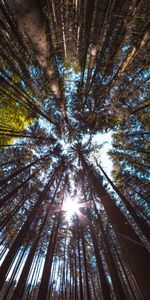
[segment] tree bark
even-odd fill
[[[116,205],[115,202],[109,195],[103,186],[102,186],[100,178],[97,177],[93,171],[92,167],[88,164],[82,154],[80,154],[80,158],[83,166],[85,170],[89,176],[91,182],[94,187],[95,191],[99,196],[107,214],[116,233],[118,237],[121,246],[126,256],[131,268],[133,271],[136,279],[139,285],[143,291],[145,296],[145,299],[148,300],[150,293],[149,276],[150,278],[150,267],[149,263],[150,259],[150,255],[147,249],[142,245],[141,241],[123,214],[120,210]]]
[[[140,229],[146,237],[148,239],[150,239],[150,229],[148,225],[138,216],[133,208],[127,199],[117,187],[111,180],[103,169],[99,164],[97,164],[100,169],[104,175],[108,182],[109,182],[113,189],[117,194],[120,198],[126,207],[127,209],[130,213],[136,223]]]

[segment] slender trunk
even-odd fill
[[[74,271],[75,285],[75,300],[78,300],[78,292],[77,277],[77,261],[76,252],[74,249]]]
[[[83,256],[84,262],[85,273],[86,287],[87,300],[91,300],[91,293],[89,283],[88,272],[87,259],[86,254],[85,241],[84,234],[83,230],[85,230],[81,227],[83,226],[81,224],[80,228],[82,243]]]
[[[126,186],[132,191],[132,196],[134,191],[134,196],[138,195],[140,198],[144,200],[148,203],[150,202],[150,195],[148,191],[146,196],[146,191],[144,195],[140,192],[136,190],[134,186],[129,184],[130,183],[125,182]]]
[[[37,300],[46,299],[48,291],[49,285],[49,280],[51,272],[51,268],[54,254],[57,238],[59,226],[60,224],[60,214],[59,214],[58,221],[56,226],[55,224],[52,230],[50,240],[48,246],[47,252],[45,260],[43,272],[39,289]]]
[[[103,241],[106,252],[107,259],[108,263],[109,271],[110,272],[116,294],[118,296],[118,300],[122,299],[123,300],[127,299],[125,297],[125,296],[123,287],[122,287],[118,272],[113,256],[111,250],[110,244],[106,234],[103,227],[103,223],[101,221],[100,215],[97,208],[94,200],[93,199],[94,209],[97,216]]]
[[[5,166],[10,164],[11,166],[12,164],[17,162],[17,160],[13,160],[15,159],[11,160],[1,164],[0,167],[1,168]]]
[[[8,253],[5,258],[0,268],[1,279],[0,284],[0,289],[1,289],[6,279],[6,275],[8,271],[10,265],[15,255],[17,250],[21,247],[23,239],[27,233],[30,226],[33,222],[34,219],[35,221],[35,216],[36,216],[40,208],[42,203],[44,200],[51,185],[53,181],[53,177],[54,177],[57,171],[58,167],[54,172],[51,177],[49,181],[42,192],[37,201],[34,205],[25,222],[11,246]]]
[[[35,170],[37,171],[31,174],[33,175],[31,175],[24,181],[19,185],[16,187],[4,197],[5,198],[0,199],[0,207],[1,209],[4,204],[5,206],[5,204],[11,197],[15,196],[20,189],[31,179],[41,170],[41,168],[37,170]]]
[[[81,261],[81,257],[80,242],[80,236],[79,227],[78,229],[78,257],[79,271],[79,278],[80,292],[80,300],[84,299],[83,298],[83,292],[82,277],[82,270]]]
[[[22,294],[23,294],[26,282],[31,266],[33,259],[35,255],[38,243],[40,238],[40,233],[42,232],[39,232],[37,237],[32,245],[31,249],[30,250],[27,258],[25,264],[21,273],[21,275],[18,282],[12,297],[11,300],[20,300],[22,298]]]
[[[51,154],[48,154],[44,156],[39,158],[40,159],[37,159],[29,164],[21,168],[8,176],[4,179],[0,180],[0,186],[1,186],[7,183],[18,175],[20,174],[31,167],[32,166],[39,162],[40,161],[41,161],[45,158],[49,156]]]
[[[150,229],[148,225],[138,216],[133,208],[127,199],[117,187],[111,180],[103,169],[99,164],[97,164],[100,169],[106,178],[108,182],[109,182],[113,189],[117,194],[120,198],[126,207],[127,209],[130,213],[136,223],[140,229],[147,238],[148,240],[150,237]]]
[[[126,256],[132,270],[133,270],[135,277],[138,282],[139,286],[144,290],[145,298],[148,300],[150,292],[149,278],[150,276],[150,267],[149,265],[150,255],[147,249],[142,245],[141,241],[137,235],[134,230],[125,217],[118,207],[116,206],[115,201],[110,196],[103,186],[102,187],[101,179],[97,177],[93,171],[92,167],[88,164],[82,154],[80,152],[80,158],[85,169],[94,187],[96,192],[99,196],[107,214],[115,231],[117,235],[122,248]]]
[[[11,92],[15,98],[13,98],[8,92],[7,94],[4,88],[3,93],[4,93],[13,100],[17,102],[21,102],[22,103],[31,110],[32,110],[34,114],[36,113],[41,116],[49,122],[53,124],[53,125],[57,125],[50,119],[50,117],[45,114],[46,113],[42,111],[35,102],[36,101],[31,100],[32,98],[30,99],[23,94],[18,91],[18,89],[9,83],[4,77],[0,76],[1,80],[11,89]],[[1,69],[0,67],[0,71],[3,72],[5,72]],[[9,77],[8,78],[10,77],[6,74],[5,76]],[[19,96],[19,101],[18,99]]]
[[[101,284],[102,288],[103,299],[106,300],[111,300],[111,294],[110,287],[106,278],[106,276],[102,262],[102,261],[98,245],[97,240],[92,224],[90,222],[89,226],[90,226],[91,235],[94,248],[95,256],[98,270]]]
[[[150,103],[149,103],[147,104],[146,104],[132,111],[131,114],[135,114],[146,108],[148,108],[150,105]]]

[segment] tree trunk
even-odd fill
[[[81,224],[80,228],[82,243],[83,256],[84,262],[85,274],[86,286],[87,300],[91,300],[91,295],[89,283],[88,272],[87,259],[86,254],[85,241],[84,234],[83,230],[85,230],[81,227],[83,226]]]
[[[98,270],[101,284],[102,288],[103,299],[106,300],[111,300],[110,287],[106,278],[106,275],[103,266],[99,249],[96,236],[93,228],[92,224],[88,225],[90,226],[91,235],[94,248],[94,249],[96,260]]]
[[[149,279],[150,275],[150,267],[149,263],[150,259],[150,255],[147,249],[142,245],[141,241],[123,214],[120,210],[116,205],[114,200],[110,196],[101,183],[101,179],[97,177],[93,171],[92,167],[88,164],[82,154],[80,154],[80,158],[85,169],[96,192],[100,198],[103,205],[108,216],[115,231],[117,235],[122,248],[126,256],[131,268],[133,271],[136,279],[139,285],[144,292],[145,298],[147,300],[149,299],[150,291]]]
[[[49,280],[51,272],[52,263],[55,249],[57,239],[58,231],[60,223],[60,214],[58,218],[57,224],[56,226],[54,225],[52,230],[51,235],[49,242],[46,256],[44,266],[43,272],[39,289],[37,300],[46,299],[48,291],[49,285]]]
[[[40,157],[40,158],[25,166],[16,171],[5,178],[1,180],[0,181],[0,186],[1,186],[7,183],[18,175],[20,174],[31,167],[32,166],[38,162],[49,156],[51,154],[48,154],[42,157]]]
[[[97,164],[100,169],[114,190],[123,202],[127,209],[130,213],[136,223],[140,229],[146,237],[148,240],[150,237],[150,229],[148,225],[138,216],[133,208],[126,198],[113,182],[111,180],[100,165],[98,164]]]
[[[83,298],[83,292],[82,277],[82,270],[81,261],[81,257],[80,242],[80,235],[79,226],[78,228],[78,257],[79,271],[79,278],[80,292],[80,300],[84,299]]]
[[[59,167],[58,166],[52,175],[49,181],[42,192],[37,201],[34,205],[25,222],[18,234],[16,238],[10,248],[8,253],[5,258],[0,268],[1,279],[0,284],[0,289],[1,289],[5,281],[6,277],[6,275],[16,253],[16,252],[21,246],[25,236],[27,233],[30,226],[33,222],[35,219],[35,217],[39,210],[43,201],[45,198],[49,189],[49,188],[53,181],[53,177],[54,177]]]
[[[4,197],[5,198],[0,199],[0,207],[1,209],[4,204],[5,206],[5,204],[11,197],[15,196],[18,191],[31,179],[41,170],[41,168],[37,170],[35,170],[37,171],[31,174],[33,175],[31,175],[24,181],[19,185],[16,187]]]
[[[126,300],[123,287],[122,287],[118,272],[114,259],[112,254],[111,249],[109,242],[109,241],[103,227],[103,225],[101,221],[100,214],[99,214],[94,200],[93,200],[95,212],[98,218],[100,229],[102,236],[103,241],[106,252],[106,258],[108,262],[108,266],[109,270],[112,280],[116,294],[116,297],[118,297],[118,300],[123,299],[121,300]]]

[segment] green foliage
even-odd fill
[[[0,102],[0,127],[8,129],[15,131],[23,132],[26,127],[32,123],[33,119],[30,114],[28,109],[21,103],[17,97],[12,94],[10,90],[7,90],[7,92],[8,96],[3,94],[1,95]],[[14,138],[9,136],[5,136],[2,132],[0,135],[0,145],[5,145],[10,144],[13,142]],[[17,76],[13,76],[13,80],[15,80],[15,82],[19,82],[19,80]]]

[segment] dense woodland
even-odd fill
[[[149,96],[150,74],[149,62],[150,44],[150,1],[145,0],[8,0],[0,0],[0,172],[0,300],[7,300],[130,300],[150,300],[150,247],[149,180],[150,152],[149,143],[150,139],[149,130],[150,105]],[[105,163],[101,161],[101,149],[103,145],[93,144],[93,137],[98,133],[106,133],[112,131],[112,147],[108,154],[113,163],[112,176],[108,175]],[[66,216],[65,201],[78,202],[78,207],[69,220]]]

